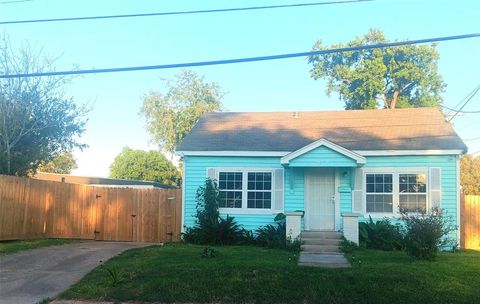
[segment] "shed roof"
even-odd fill
[[[230,112],[208,113],[201,117],[197,123],[177,148],[177,151],[282,151],[289,152],[297,150],[313,142],[323,138],[347,149],[359,151],[392,150],[462,150],[466,151],[467,147],[438,109],[434,108],[409,108],[407,109],[381,110],[357,110],[306,112]]]

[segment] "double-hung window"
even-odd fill
[[[428,200],[427,173],[428,169],[422,168],[381,168],[379,169],[370,169],[366,171],[364,176],[365,184],[365,212],[374,215],[380,216],[397,215],[400,211],[413,212],[420,212],[428,210]]]
[[[241,169],[230,170],[221,168],[217,170],[219,194],[219,207],[246,211],[263,210],[265,211],[273,209],[274,189],[274,169]]]
[[[370,213],[389,213],[393,212],[393,174],[366,174],[366,211]]]
[[[426,210],[427,199],[426,184],[426,174],[399,174],[399,206],[400,210],[404,210],[408,212],[425,212]]]

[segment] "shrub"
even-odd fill
[[[212,179],[207,179],[204,186],[198,188],[196,198],[197,203],[196,224],[194,227],[187,227],[182,235],[183,240],[186,242],[200,244],[209,244],[213,245],[217,244],[224,245],[239,243],[243,238],[243,229],[238,225],[233,217],[228,216],[225,218],[220,217],[218,209],[219,192],[216,184]]]
[[[344,238],[343,238],[340,244],[340,248],[342,252],[346,253],[350,253],[358,249],[358,245],[355,243]]]
[[[256,243],[259,245],[270,248],[286,248],[286,222],[277,222],[275,225],[271,224],[259,227],[255,232],[256,236]]]
[[[210,247],[205,247],[202,251],[201,257],[206,258],[215,258],[217,256],[218,252],[214,249]]]
[[[402,219],[405,224],[405,247],[407,254],[415,258],[425,260],[433,260],[437,255],[440,248],[455,244],[448,237],[449,233],[453,231],[454,227],[450,224],[450,220],[444,217],[442,209],[434,208],[428,214],[425,211],[413,214],[402,211]]]
[[[370,217],[368,222],[359,223],[359,231],[360,243],[367,248],[374,249],[379,249],[387,251],[397,250],[401,250],[404,246],[404,242],[400,227],[400,225],[393,225],[389,219],[387,218],[374,222],[371,217]]]

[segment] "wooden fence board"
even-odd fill
[[[467,249],[471,249],[480,250],[480,196],[471,195],[467,195],[462,199],[461,212],[461,231],[462,247]]]
[[[181,189],[145,189],[102,187],[72,184],[0,175],[0,240],[43,238],[48,237],[89,239],[119,241],[156,242],[179,241],[181,217]]]

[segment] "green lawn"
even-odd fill
[[[26,250],[55,245],[61,245],[71,243],[78,240],[56,239],[42,239],[40,240],[34,240],[12,241],[0,241],[0,255],[12,254],[17,252]]]
[[[66,299],[86,299],[95,300],[163,302],[214,302],[229,303],[233,302],[280,303],[433,303],[478,303],[480,296],[480,252],[442,253],[435,262],[420,262],[411,260],[404,252],[386,252],[362,249],[349,254],[348,258],[354,263],[352,269],[324,269],[296,266],[296,259],[291,253],[280,250],[271,250],[248,246],[214,247],[220,253],[214,258],[201,258],[203,246],[183,245],[168,245],[164,247],[155,246],[130,250],[108,261],[105,265],[94,270],[60,296]],[[113,286],[113,276],[118,283]]]

